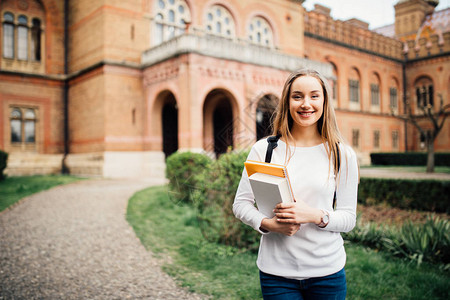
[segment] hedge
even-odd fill
[[[406,152],[402,153],[370,153],[371,161],[371,165],[398,165],[421,166],[426,166],[427,162],[427,153],[421,152]],[[435,166],[450,166],[450,153],[435,153]]]
[[[384,203],[394,207],[405,209],[413,209],[425,211],[440,212],[450,213],[450,181],[426,180],[386,179],[384,178],[361,178],[358,191],[358,202],[370,205]]]
[[[244,164],[249,152],[233,152],[221,155],[218,160],[214,161],[210,166],[208,171],[204,173],[203,181],[206,188],[203,194],[199,194],[195,203],[198,211],[198,219],[201,231],[207,240],[241,248],[256,252],[258,250],[260,235],[259,233],[243,223],[234,216],[232,209],[236,191],[244,168]]]
[[[191,196],[193,191],[200,188],[205,188],[201,186],[204,183],[198,183],[202,173],[208,166],[211,162],[210,158],[204,154],[188,152],[175,152],[166,159],[166,176],[169,180],[169,186],[174,200],[187,203],[192,202]]]
[[[221,243],[256,252],[258,248],[259,233],[235,218],[232,211],[232,206],[243,168],[243,164],[249,152],[233,152],[221,155],[219,159],[213,161],[205,155],[186,152],[184,153],[175,153],[167,159],[167,176],[169,180],[169,188],[176,201],[184,201],[189,203],[197,209],[197,220],[204,237],[210,241]],[[398,208],[450,213],[449,197],[450,193],[450,181],[389,179],[377,178],[361,178],[359,186],[358,202],[369,205],[378,204],[386,204]]]
[[[5,170],[7,166],[8,153],[4,152],[5,151],[0,150],[0,180],[3,180],[5,177],[3,173],[4,169]]]

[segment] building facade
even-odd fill
[[[392,115],[404,113],[408,103],[417,111],[417,98],[438,108],[440,94],[445,103],[449,103],[450,87],[450,31],[448,27],[449,9],[436,12],[432,1],[415,0],[399,1],[396,5],[396,23],[372,32],[366,23],[355,19],[346,21],[332,20],[329,8],[317,5],[313,11],[305,11],[300,0],[229,0],[138,0],[116,1],[1,0],[0,5],[2,54],[0,64],[0,149],[10,153],[7,174],[57,173],[63,170],[74,174],[113,177],[164,177],[165,158],[175,151],[203,151],[215,157],[231,149],[246,149],[258,139],[270,134],[270,121],[284,82],[290,72],[301,67],[315,68],[326,76],[333,88],[333,99],[340,128],[348,143],[355,148],[362,164],[370,164],[369,153],[380,151],[421,150],[420,139],[416,129]],[[436,151],[448,151],[450,147],[450,126],[445,126],[435,144]]]

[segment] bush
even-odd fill
[[[427,162],[427,153],[421,152],[407,152],[403,153],[370,153],[371,161],[371,165],[391,165],[414,166],[426,166]],[[435,166],[450,166],[450,153],[435,153]]]
[[[415,225],[410,221],[404,224],[397,233],[389,237],[383,239],[383,244],[386,249],[397,256],[405,257],[411,260],[415,261],[419,264],[425,261],[436,263],[443,263],[445,269],[450,269],[450,222],[447,220],[441,219],[437,217],[429,217],[424,225]]]
[[[0,150],[0,180],[3,180],[5,177],[4,173],[3,173],[7,166],[8,153],[4,152],[5,151]]]
[[[386,236],[390,236],[390,229],[386,226],[380,226],[375,223],[371,222],[365,223],[363,224],[360,217],[358,215],[356,227],[352,231],[342,234],[343,238],[348,241],[359,243],[372,248],[379,250],[383,248],[383,240]]]
[[[243,170],[245,161],[249,152],[238,152],[236,153],[229,153],[221,155],[219,159],[211,164],[208,171],[203,174],[202,180],[206,189],[202,191],[198,190],[196,196],[196,204],[198,211],[198,218],[200,227],[205,238],[210,241],[247,249],[247,250],[256,251],[259,245],[260,234],[234,217],[232,210],[235,195]]]
[[[192,194],[194,190],[204,188],[199,185],[199,179],[204,171],[206,170],[211,163],[211,159],[207,156],[199,153],[185,152],[175,152],[166,159],[166,176],[169,180],[169,187],[172,195],[175,200],[187,203],[192,202]]]
[[[449,197],[450,193],[450,181],[424,180],[391,179],[373,178],[361,178],[358,191],[358,202],[369,205],[385,203],[391,206],[406,209],[413,209],[427,211],[450,213]]]
[[[355,228],[350,232],[342,234],[345,240],[365,245],[375,249],[387,251],[398,257],[406,258],[419,264],[425,261],[438,264],[443,264],[443,269],[450,269],[450,221],[434,217],[428,217],[424,224],[415,224],[410,221],[406,222],[399,228],[384,226],[380,226],[373,223],[368,223],[362,224],[359,218]]]

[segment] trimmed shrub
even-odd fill
[[[7,166],[8,153],[4,152],[5,151],[0,150],[0,180],[2,180],[6,177],[5,176],[3,173]]]
[[[207,240],[237,247],[253,251],[258,250],[260,234],[248,226],[244,224],[233,215],[232,208],[236,192],[244,168],[244,164],[249,152],[235,152],[221,155],[219,159],[211,164],[208,172],[204,173],[203,180],[206,189],[203,191],[198,190],[196,201],[195,200],[198,211],[198,218],[200,227],[204,236]]]
[[[427,153],[421,152],[407,152],[403,153],[370,153],[371,161],[371,165],[391,165],[414,166],[426,166],[427,162]],[[435,153],[435,166],[450,166],[450,153]]]
[[[204,187],[199,184],[199,180],[204,172],[211,163],[211,159],[207,155],[198,153],[186,152],[175,152],[166,159],[166,176],[169,180],[169,188],[172,196],[175,201],[180,201],[186,203],[192,202],[191,194],[198,189],[203,189]]]
[[[361,178],[358,191],[358,202],[369,205],[384,203],[394,207],[405,209],[413,209],[425,211],[440,212],[450,213],[449,197],[450,193],[450,181],[423,180],[390,179],[374,178]]]

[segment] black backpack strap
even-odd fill
[[[277,135],[275,136],[269,136],[267,139],[268,144],[266,154],[265,161],[266,163],[270,163],[271,161],[273,151],[278,145],[277,143],[281,135]]]
[[[339,144],[337,144],[337,154],[336,152],[337,156],[336,158],[337,160],[337,171],[335,172],[335,176],[337,176],[338,171],[339,173],[340,167],[340,153]],[[333,202],[333,206],[332,206],[334,210],[336,207],[336,188],[334,192]]]

